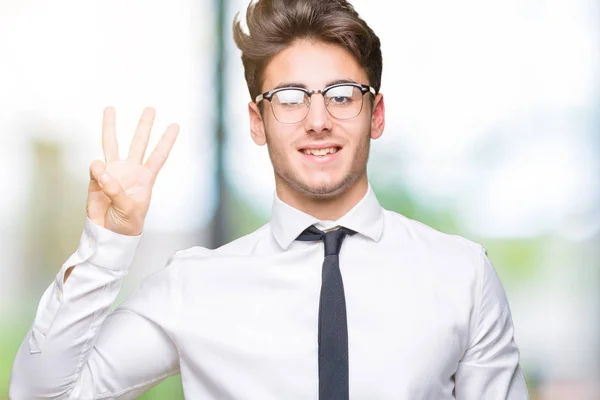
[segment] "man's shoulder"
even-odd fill
[[[253,250],[269,229],[269,224],[267,223],[256,230],[246,235],[240,237],[217,248],[213,249],[203,246],[195,246],[177,251],[172,257],[174,261],[195,260],[229,257],[234,257],[243,256],[251,254]]]
[[[384,211],[386,215],[386,230],[389,229],[392,237],[405,243],[398,243],[398,245],[406,245],[416,251],[420,251],[429,258],[444,260],[448,261],[452,260],[465,262],[471,265],[480,265],[482,262],[482,257],[486,255],[486,250],[482,245],[461,235],[443,232],[431,226],[419,221],[410,218],[397,212],[385,209]]]

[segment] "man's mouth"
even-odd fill
[[[318,156],[325,156],[329,154],[334,154],[338,152],[341,148],[339,147],[331,147],[329,148],[311,149],[305,148],[307,149],[301,149],[300,151],[305,154],[307,155]]]

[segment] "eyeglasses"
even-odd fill
[[[324,98],[325,106],[330,115],[337,119],[346,120],[357,117],[362,112],[364,94],[369,93],[376,95],[375,89],[371,86],[355,83],[340,83],[329,86],[322,90],[310,90],[302,88],[292,87],[277,88],[257,96],[255,100],[257,104],[263,100],[270,101],[273,114],[278,121],[285,124],[292,124],[300,122],[307,117],[311,103],[311,96],[314,94],[322,94]]]

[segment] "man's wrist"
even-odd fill
[[[80,244],[77,252],[82,260],[101,267],[114,270],[121,270],[128,269],[132,263],[138,246],[142,236],[142,234],[135,236],[125,235],[113,232],[92,222],[89,218],[86,218],[83,232],[80,240]]]

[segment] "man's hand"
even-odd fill
[[[148,211],[150,202],[152,189],[158,173],[164,164],[171,150],[179,132],[179,125],[173,124],[168,127],[154,150],[144,164],[143,160],[147,149],[151,129],[154,121],[155,113],[154,109],[147,108],[143,111],[130,147],[128,157],[124,160],[119,159],[118,146],[115,129],[115,110],[111,106],[104,110],[102,129],[102,140],[105,162],[97,160],[90,164],[90,181],[88,190],[87,209],[87,217],[96,224],[119,234],[136,236],[142,232],[144,221]]]

